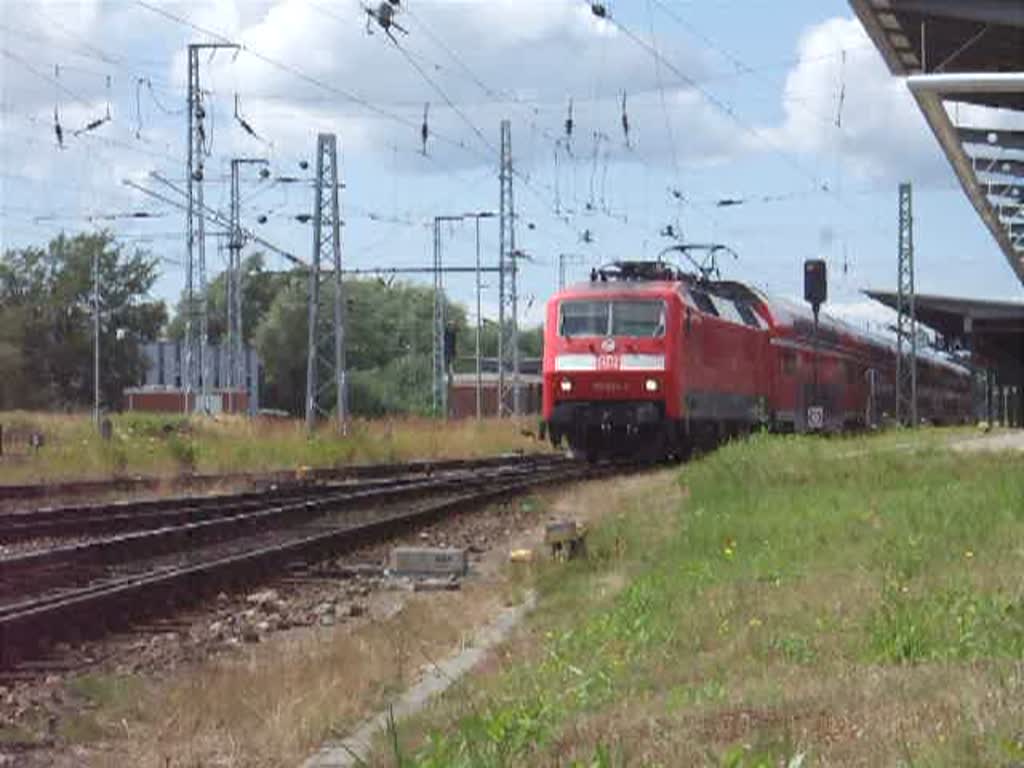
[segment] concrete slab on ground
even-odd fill
[[[964,440],[956,443],[953,448],[958,451],[1024,451],[1024,430],[1015,431],[992,434]]]
[[[396,575],[423,576],[464,576],[468,569],[467,550],[456,548],[421,547],[397,547],[392,550],[391,559],[391,569]]]

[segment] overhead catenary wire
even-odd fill
[[[607,168],[608,156],[607,158],[608,153],[606,151],[603,158],[603,163],[604,161],[605,165],[603,169],[603,173],[601,178],[603,183],[604,180],[604,174],[608,173],[607,172]],[[533,181],[536,183],[540,183],[546,180],[547,179],[542,178],[538,178]],[[489,96],[499,95],[500,97],[500,94],[496,94],[498,93],[492,89],[493,93],[491,94],[486,94]],[[543,196],[539,194],[537,192],[537,190],[532,190],[530,191],[534,193],[539,195],[537,196]],[[645,155],[645,160],[649,162],[650,162],[650,158],[646,156]],[[431,131],[431,139],[433,139],[434,138],[433,133],[433,131]],[[644,135],[641,135],[641,139],[644,139]],[[523,166],[524,170],[526,170],[526,166]],[[624,114],[625,110],[623,110],[623,116],[625,116]],[[420,27],[416,27],[413,29],[417,29]],[[430,126],[431,128],[432,130],[434,126]],[[641,129],[645,128],[643,127],[645,126],[641,126]],[[602,189],[604,185],[602,182]],[[422,16],[422,11],[420,13]],[[557,183],[557,179],[556,177],[556,181]],[[377,102],[378,104],[380,103],[378,102]]]
[[[742,129],[764,143],[800,174],[816,185],[820,183],[818,178],[781,148],[761,130],[745,121],[732,106],[721,99],[704,87],[695,79],[684,72],[658,50],[656,46],[636,34],[623,23],[610,15],[602,16],[637,45],[651,55],[684,84],[698,92],[716,109],[728,117]]]
[[[111,79],[109,75],[106,76],[106,102],[105,113],[103,117],[94,119],[90,121],[83,127],[75,131],[73,135],[77,137],[85,133],[95,130],[105,124],[112,120],[111,109]]]
[[[136,5],[220,42],[238,45],[239,50],[271,67],[287,73],[306,83],[359,105],[371,113],[411,128],[419,128],[414,120],[381,107],[374,103],[351,92],[309,74],[295,66],[262,53],[246,43],[235,43],[227,36],[199,25],[179,15],[144,0],[134,0]],[[435,136],[442,141],[476,154],[474,150],[463,141],[435,132]]]
[[[651,5],[651,0],[647,0],[646,5],[650,35],[655,47],[649,49],[654,53],[655,75],[661,109],[662,111],[670,147],[674,177],[674,183],[678,186],[680,182],[680,167],[673,125],[668,108],[664,84],[661,71],[662,56],[657,49]]]
[[[121,149],[137,154],[176,163],[180,160],[175,156],[147,149],[132,142],[122,141],[118,139],[100,134],[87,133],[82,135],[78,138],[86,141],[105,145],[109,147]],[[36,135],[28,136],[21,134],[14,133],[9,123],[5,129],[5,139],[15,138],[20,141],[31,144],[36,144]],[[45,120],[33,115],[26,115],[19,113],[15,113],[29,123],[36,126],[50,126]]]
[[[481,130],[469,117],[450,97],[447,93],[426,71],[422,66],[398,40],[392,36],[390,40],[393,45],[428,84],[442,99],[449,108],[464,122],[490,152],[497,154],[497,149],[487,138]]]
[[[478,76],[465,62],[459,54],[436,35],[425,22],[412,12],[407,6],[404,10],[405,15],[413,19],[431,41],[445,52],[457,65],[471,81],[475,83],[488,97],[498,101],[509,101],[520,102],[515,93],[503,93],[491,87]]]

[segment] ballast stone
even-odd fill
[[[397,575],[418,576],[445,576],[449,575],[462,576],[466,575],[468,568],[467,550],[458,548],[397,547],[392,550],[391,571]]]

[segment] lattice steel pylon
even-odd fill
[[[184,407],[187,413],[197,383],[201,389],[200,410],[208,407],[210,377],[207,349],[208,337],[207,282],[205,246],[205,209],[203,195],[203,185],[208,148],[205,127],[206,114],[200,80],[199,55],[202,50],[237,49],[238,45],[223,43],[206,44],[189,44],[188,49],[188,81],[187,104],[188,145],[187,172],[188,177],[186,222],[187,228],[185,348],[182,384],[185,392]],[[198,325],[198,340],[195,326]]]
[[[918,421],[917,408],[917,334],[915,304],[912,199],[910,182],[899,184],[898,278],[897,293],[897,363],[896,386],[896,420],[916,427]]]
[[[433,388],[432,407],[435,416],[447,417],[447,389],[445,385],[444,354],[445,309],[444,304],[441,245],[441,217],[435,217],[433,227],[433,335],[432,384]]]
[[[336,135],[322,133],[318,135],[317,146],[313,231],[313,253],[309,276],[306,411],[306,426],[311,432],[319,418],[329,416],[331,403],[326,397],[333,388],[336,425],[341,434],[346,432],[348,411],[345,342],[345,305],[342,277],[341,244],[341,227]],[[333,312],[325,319],[320,303],[328,283],[332,285],[331,299]],[[329,270],[325,268],[324,262],[330,262]]]
[[[229,245],[229,263],[227,273],[227,341],[226,346],[228,359],[227,372],[227,385],[229,389],[229,398],[234,397],[234,391],[238,389],[248,390],[246,379],[246,363],[245,359],[242,316],[243,294],[241,252],[245,244],[245,235],[241,226],[240,207],[240,169],[243,164],[266,164],[267,160],[259,158],[231,158],[230,218]]]
[[[498,417],[510,415],[519,416],[521,412],[520,393],[520,359],[518,337],[517,253],[515,243],[515,215],[513,191],[513,170],[510,121],[506,119],[501,122],[499,238],[499,320],[498,349]],[[507,377],[511,371],[511,384]]]
[[[461,215],[441,215],[434,217],[433,229],[433,322],[432,365],[432,407],[434,415],[443,418],[448,418],[448,365],[445,340],[447,334],[446,299],[444,293],[444,281],[442,227],[443,222],[459,222],[465,218]]]

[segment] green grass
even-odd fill
[[[123,414],[112,416],[112,439],[102,440],[87,415],[73,415],[9,412],[0,414],[0,420],[9,438],[16,434],[23,443],[32,431],[44,434],[44,446],[35,452],[22,445],[0,457],[0,483],[12,483],[141,475],[172,476],[190,472],[213,473],[252,472],[308,467],[329,467],[357,463],[389,462],[421,458],[447,458],[481,456],[516,450],[536,451],[545,449],[544,445],[521,432],[525,425],[509,421],[463,421],[452,424],[426,419],[409,419],[353,422],[348,435],[342,438],[327,426],[310,436],[299,421],[250,420],[232,416],[188,419],[176,414]]]
[[[831,440],[762,436],[727,446],[707,459],[649,479],[640,498],[634,493],[607,501],[619,510],[593,533],[590,560],[543,567],[537,581],[544,599],[505,665],[461,687],[436,713],[404,725],[399,753],[404,764],[424,766],[495,766],[533,764],[610,765],[622,764],[756,766],[836,763],[949,765],[1009,763],[1022,737],[1019,703],[1024,692],[1024,483],[1020,455],[958,455],[945,449],[939,431],[903,436],[900,445],[917,440],[913,449],[898,448],[892,437]],[[626,580],[619,591],[600,589],[614,573]]]

